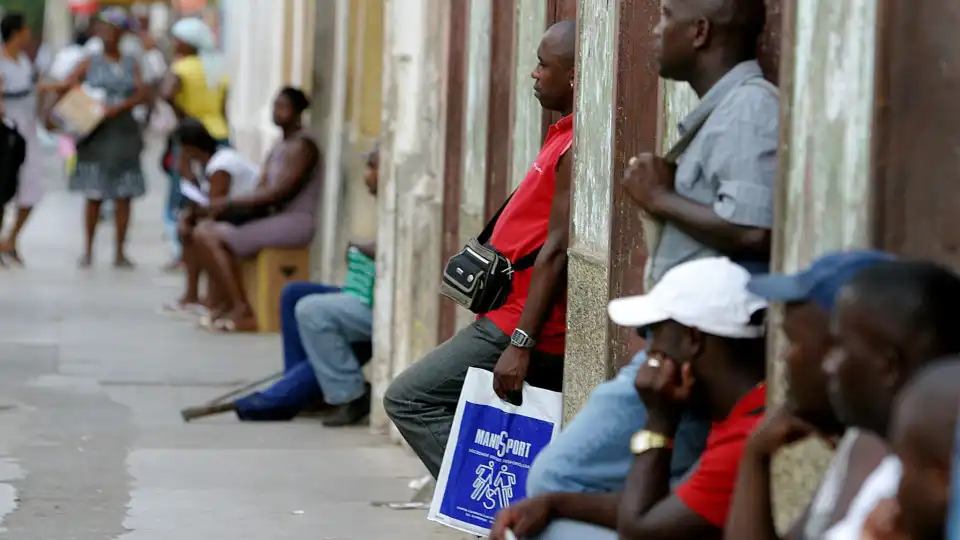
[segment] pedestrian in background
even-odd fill
[[[23,14],[12,12],[3,16],[0,22],[0,35],[2,42],[0,53],[0,76],[3,82],[4,115],[26,141],[26,158],[20,169],[19,182],[15,199],[17,211],[13,227],[9,234],[0,244],[0,258],[19,264],[23,262],[18,251],[18,239],[34,208],[40,201],[43,195],[42,160],[42,150],[37,130],[38,122],[37,105],[38,93],[42,89],[38,84],[38,70],[25,51],[31,39],[31,34]]]
[[[174,107],[179,117],[192,117],[203,123],[209,133],[223,146],[229,146],[229,128],[226,111],[229,80],[227,76],[225,61],[217,46],[216,36],[207,24],[196,18],[186,18],[175,23],[171,30],[176,58],[160,86],[160,96]],[[167,169],[169,180],[169,191],[164,217],[166,234],[171,243],[174,258],[167,267],[171,269],[179,266],[182,250],[176,233],[178,212],[182,201],[179,185],[180,178],[174,165]],[[170,164],[177,164],[177,149],[173,143],[168,150],[169,157],[164,161]]]
[[[118,8],[109,8],[100,13],[100,37],[103,42],[103,53],[94,54],[84,60],[68,79],[67,86],[72,87],[83,84],[102,90],[106,95],[106,109],[103,122],[93,133],[77,144],[77,166],[69,181],[71,190],[82,192],[87,200],[85,215],[85,248],[78,264],[84,268],[91,266],[93,259],[93,242],[100,215],[101,206],[104,201],[114,201],[116,236],[114,264],[118,268],[132,268],[133,264],[127,256],[125,250],[126,236],[131,213],[131,200],[145,194],[145,183],[140,164],[140,157],[143,146],[140,128],[131,111],[144,100],[144,89],[137,60],[120,52],[120,40],[128,24],[126,12]]]

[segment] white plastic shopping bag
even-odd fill
[[[534,459],[559,432],[562,418],[562,394],[524,384],[522,406],[515,406],[501,400],[493,391],[493,376],[491,372],[470,367],[463,387],[429,512],[429,519],[472,534],[487,536],[499,510],[525,498],[527,476]]]

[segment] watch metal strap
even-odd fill
[[[522,348],[532,348],[536,343],[532,337],[524,331],[516,328],[511,336],[511,345]]]

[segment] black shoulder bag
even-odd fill
[[[0,209],[14,198],[18,190],[20,170],[26,159],[26,143],[25,139],[18,130],[16,125],[3,119],[0,123]]]
[[[440,287],[441,294],[453,300],[463,307],[477,314],[483,314],[498,309],[504,304],[512,289],[513,272],[532,268],[543,245],[539,246],[530,253],[521,257],[515,261],[511,261],[494,247],[488,244],[498,219],[514,194],[511,194],[483,230],[480,235],[470,240],[463,249],[449,260],[444,270]]]

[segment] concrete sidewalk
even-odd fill
[[[180,407],[200,403],[238,383],[253,380],[280,368],[280,343],[276,336],[210,335],[190,323],[157,313],[158,306],[179,294],[182,277],[163,274],[159,269],[169,255],[161,238],[160,214],[166,179],[151,177],[151,195],[136,204],[129,251],[139,268],[124,272],[111,268],[112,222],[102,226],[95,268],[83,271],[75,267],[81,248],[81,199],[63,191],[62,178],[52,174],[51,189],[22,238],[21,253],[28,265],[23,269],[0,268],[0,512],[3,516],[0,537],[21,540],[180,540],[425,539],[463,538],[460,534],[426,521],[425,510],[399,511],[373,507],[371,501],[400,501],[411,497],[406,482],[423,474],[423,467],[409,454],[362,429],[328,430],[311,421],[275,424],[242,424],[229,415],[184,425],[178,415]]]

